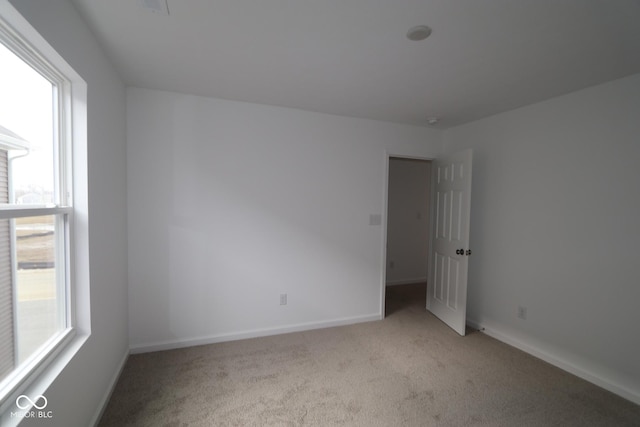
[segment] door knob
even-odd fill
[[[456,254],[460,255],[464,255],[464,249],[458,249],[457,251],[456,249]]]

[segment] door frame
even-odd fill
[[[385,150],[384,163],[384,179],[383,211],[382,232],[383,238],[382,243],[381,254],[382,264],[381,262],[380,297],[380,319],[385,319],[386,301],[386,281],[387,259],[387,244],[388,234],[387,236],[388,208],[389,176],[389,167],[390,159],[394,158],[429,161],[433,162],[438,157],[432,156],[422,156],[402,154],[397,154]],[[430,183],[429,202],[429,230],[431,230],[433,225],[433,187],[434,183],[432,179]],[[427,262],[427,281],[429,280],[431,263]],[[429,239],[429,246],[428,253],[431,254],[432,246],[432,239]],[[426,311],[426,299],[424,305]]]

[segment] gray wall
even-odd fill
[[[129,272],[130,336],[133,351],[143,351],[377,319],[382,317],[384,224],[370,225],[370,215],[382,215],[386,209],[384,195],[388,152],[410,156],[431,157],[441,151],[441,132],[424,128],[307,112],[297,110],[141,89],[129,88],[127,101],[128,151]],[[288,305],[279,305],[279,294],[288,293]]]
[[[53,420],[25,420],[24,425],[69,426],[89,426],[99,413],[128,350],[127,333],[127,252],[126,229],[126,178],[125,95],[124,86],[93,36],[68,0],[13,0],[12,4],[74,69],[81,75],[88,85],[88,145],[87,149],[88,193],[88,217],[84,211],[76,220],[88,225],[88,250],[82,254],[89,259],[90,277],[90,295],[79,295],[91,299],[91,329],[89,338],[45,393],[48,400],[47,410],[53,411]]]
[[[471,246],[473,253],[469,260],[468,319],[485,328],[490,333],[607,387],[640,403],[640,341],[638,331],[640,320],[640,272],[637,265],[640,254],[640,227],[638,223],[640,208],[640,75],[636,75],[445,131],[446,150],[453,151],[471,147],[474,151],[474,169],[471,214]],[[516,318],[518,305],[527,307],[527,320]]]

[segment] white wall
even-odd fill
[[[72,426],[89,426],[95,421],[128,351],[127,334],[127,283],[126,192],[125,89],[118,76],[102,53],[100,47],[71,4],[66,0],[12,0],[12,4],[73,68],[81,75],[88,85],[88,152],[87,156],[88,180],[88,219],[84,214],[76,219],[83,222],[88,220],[89,250],[84,256],[90,256],[90,272],[91,334],[83,346],[44,394],[48,400],[47,410],[53,411],[53,419],[36,420],[28,419],[21,425]]]
[[[429,198],[431,165],[430,161],[398,158],[390,158],[389,163],[388,188],[387,236],[387,260],[386,281],[388,285],[413,283],[427,280],[429,234]]]
[[[468,317],[494,335],[534,353],[640,403],[640,309],[640,272],[637,267],[640,256],[640,74],[451,129],[445,133],[447,152],[470,147],[474,150],[471,232],[473,255],[469,260]],[[527,307],[527,320],[518,319],[516,314],[518,305]]]
[[[414,156],[431,156],[441,151],[441,132],[429,129],[266,106],[141,89],[128,88],[127,98],[130,344],[135,352],[375,319],[381,317],[383,227],[369,225],[370,214],[381,215],[385,208],[384,193],[387,151]],[[288,293],[288,306],[279,305],[279,294]]]

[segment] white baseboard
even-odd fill
[[[90,425],[97,426],[105,410],[126,363],[130,353],[127,349],[119,363],[118,368],[114,374],[104,395],[99,404],[98,409],[94,416]]]
[[[135,354],[158,351],[218,343],[223,342],[282,334],[317,329],[353,324],[378,320],[383,319],[379,312],[374,314],[343,318],[327,321],[311,322],[279,327],[268,328],[237,332],[201,337],[142,344],[135,344],[130,346],[130,350],[131,354]]]
[[[385,282],[386,286],[404,285],[408,284],[423,283],[427,281],[427,277],[426,276],[424,277],[412,278],[410,279],[392,280]]]
[[[560,356],[551,348],[543,348],[527,343],[520,337],[516,337],[512,334],[503,330],[496,326],[490,326],[467,318],[467,324],[472,327],[504,343],[521,350],[533,356],[607,390],[632,402],[640,405],[640,390],[633,390],[623,385],[605,373],[597,372],[592,368],[586,367],[578,361],[570,360],[565,356]]]

